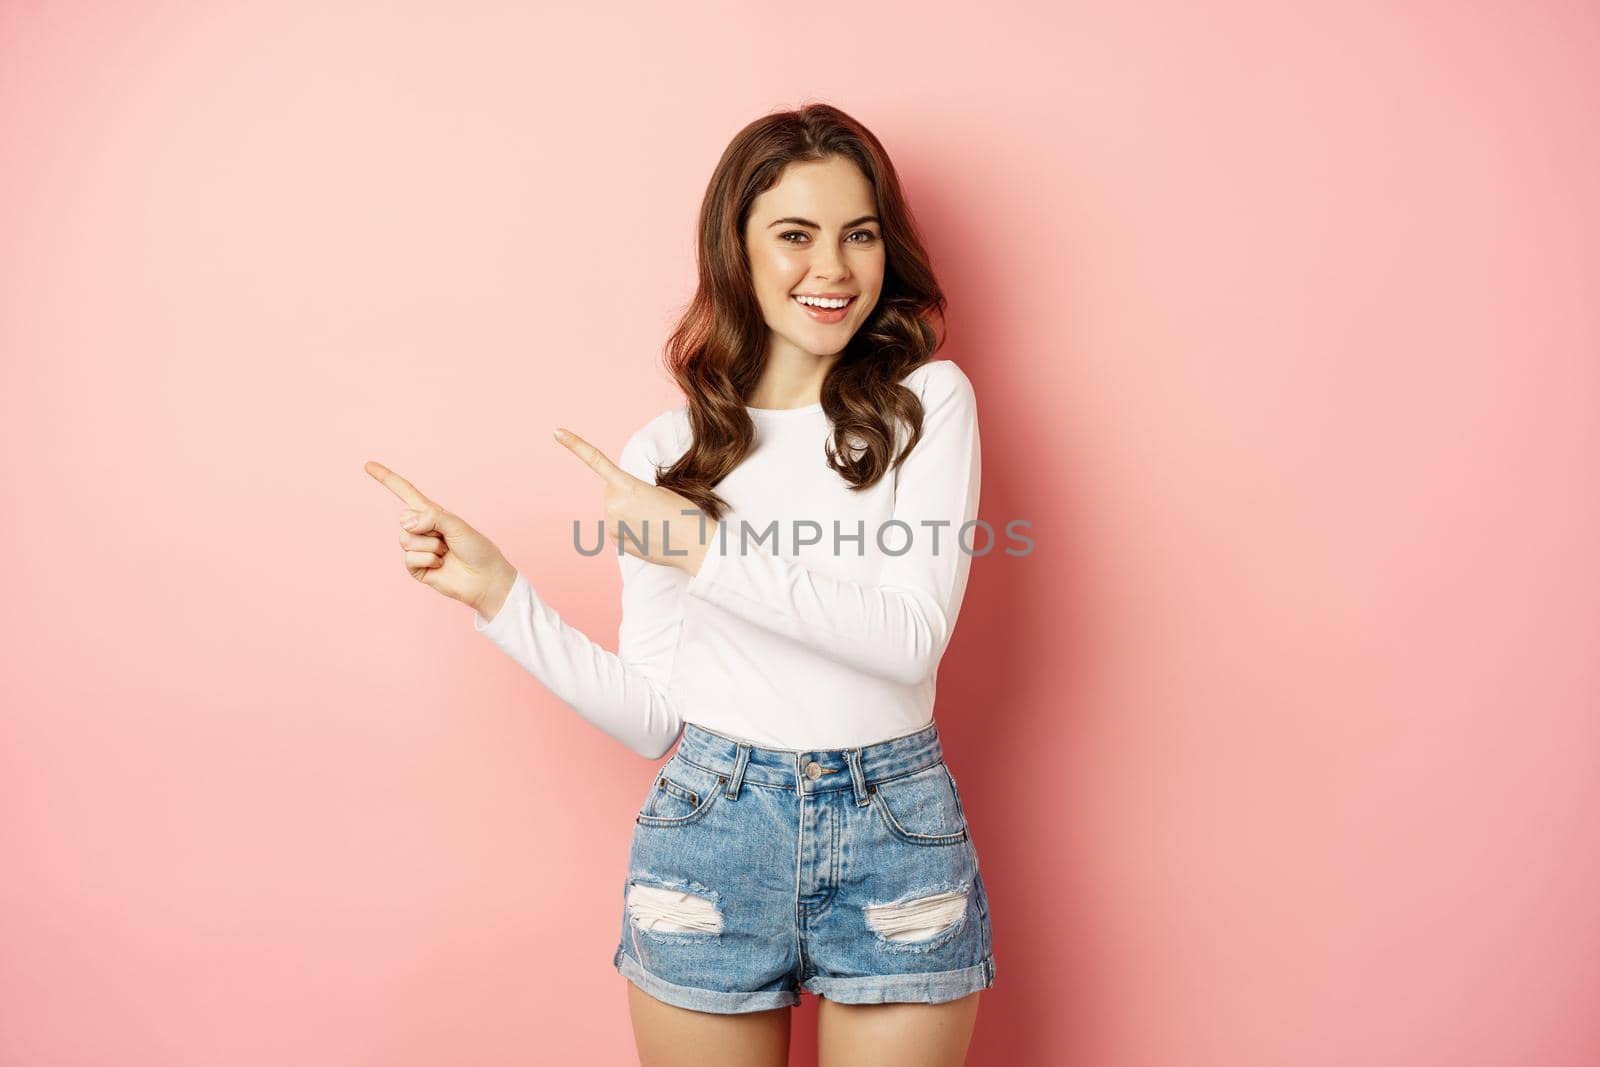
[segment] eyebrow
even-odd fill
[[[820,230],[821,226],[817,223],[807,219],[796,217],[785,217],[776,220],[769,224],[768,228],[786,223],[799,225]],[[880,221],[877,216],[869,214],[856,218],[845,223],[842,228],[848,228],[862,223],[869,222],[879,223]]]

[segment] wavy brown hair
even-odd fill
[[[768,329],[754,291],[744,231],[755,197],[779,183],[788,164],[842,157],[854,162],[874,189],[886,254],[885,275],[879,301],[830,368],[821,386],[821,406],[834,427],[825,449],[826,462],[856,489],[872,486],[907,455],[921,438],[923,409],[914,391],[898,383],[912,370],[929,360],[942,344],[945,303],[893,165],[879,140],[859,122],[833,106],[816,102],[799,109],[770,114],[745,126],[727,146],[710,180],[699,213],[697,245],[698,289],[665,345],[665,364],[684,393],[693,443],[675,463],[657,472],[657,484],[683,495],[716,521],[728,505],[713,490],[754,449],[755,426],[744,406],[765,369]],[[911,429],[904,448],[895,456],[895,420],[901,420]]]

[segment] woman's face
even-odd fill
[[[769,358],[780,345],[814,356],[836,356],[874,309],[881,290],[885,267],[885,251],[872,186],[854,163],[840,156],[821,161],[790,164],[777,184],[754,199],[745,233],[755,292],[769,330]],[[841,310],[805,306],[796,296],[837,294],[851,299]]]

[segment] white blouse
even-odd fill
[[[685,720],[761,746],[810,751],[866,745],[916,731],[932,721],[938,663],[954,631],[974,552],[987,552],[992,540],[975,528],[980,494],[980,441],[972,383],[955,363],[942,359],[921,364],[902,380],[922,398],[924,435],[903,464],[860,492],[826,464],[831,425],[819,403],[796,409],[747,409],[756,427],[756,447],[715,489],[729,505],[699,571],[692,578],[679,569],[619,554],[623,582],[618,651],[613,655],[559,617],[520,573],[492,622],[474,611],[473,626],[577,713],[642,756],[658,760],[671,749]],[[650,483],[692,443],[686,406],[657,415],[626,442],[618,466]],[[684,516],[686,528],[698,534],[697,518]]]

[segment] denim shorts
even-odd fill
[[[936,726],[859,748],[806,751],[763,747],[688,723],[674,754],[654,774],[636,816],[614,965],[629,980],[662,1002],[725,1015],[797,1005],[803,989],[840,1003],[946,1002],[992,986],[995,974],[988,902],[955,779],[945,763]]]

